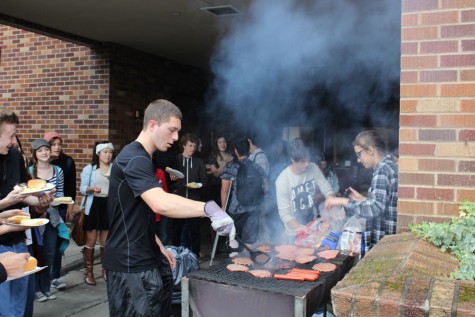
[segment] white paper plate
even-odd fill
[[[21,227],[32,227],[41,226],[47,224],[49,221],[49,219],[43,218],[35,218],[34,220],[42,221],[40,222],[42,223],[34,226],[33,226],[21,224],[5,222],[3,223],[6,225]]]
[[[8,281],[14,280],[20,278],[33,274],[46,268],[48,266],[43,266],[45,267],[37,267],[34,269],[26,272],[22,275],[17,277],[8,277],[7,280]]]
[[[186,186],[187,188],[192,189],[198,189],[202,187],[203,185],[202,183],[198,183],[192,184],[193,183],[188,183]]]
[[[184,178],[184,174],[181,172],[177,170],[173,169],[169,167],[166,167],[165,170],[167,172],[170,174],[175,176],[179,178]]]
[[[53,184],[47,183],[46,187],[45,188],[37,189],[28,189],[28,188],[23,190],[23,192],[20,192],[20,194],[29,195],[37,193],[46,192],[44,191],[49,191],[55,188],[55,185]]]
[[[54,200],[49,204],[52,206],[57,206],[61,204],[63,204],[70,205],[75,203],[74,200],[72,200],[69,202],[63,202]]]

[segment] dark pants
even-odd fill
[[[247,244],[252,244],[256,242],[258,238],[259,225],[260,215],[260,211],[253,211],[251,212],[246,212],[235,214],[229,213],[230,217],[234,220],[236,231],[236,235],[241,238],[242,241]]]
[[[169,243],[168,230],[168,226],[169,220],[166,216],[160,215],[160,221],[156,223],[156,228],[155,232],[161,241],[163,245],[168,245]]]
[[[171,314],[171,307],[173,280],[172,272],[169,264],[165,257],[161,255],[159,266],[148,271],[135,273],[130,273],[111,271],[107,271],[107,285],[109,308],[109,312],[110,316],[115,316],[133,317],[137,316],[144,317],[169,317]]]
[[[53,264],[51,276],[52,279],[56,279],[60,278],[62,263],[62,256],[59,250],[59,247],[61,242],[58,238],[58,242],[56,248],[56,252],[55,252]],[[58,211],[64,223],[66,223],[66,219],[67,207],[62,207],[68,205],[61,205],[58,207]]]
[[[183,225],[181,229],[181,241],[180,246],[184,246],[194,252],[199,258],[201,249],[201,241],[200,230],[201,218],[190,218],[184,220]]]
[[[57,229],[53,227],[49,222],[44,226],[45,230],[43,234],[43,246],[41,249],[42,254],[45,264],[48,268],[36,273],[36,290],[44,293],[50,291],[51,279],[51,272],[54,260],[57,247],[58,233]]]

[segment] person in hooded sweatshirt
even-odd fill
[[[203,200],[203,188],[206,184],[207,180],[207,175],[204,161],[200,158],[195,156],[199,142],[198,136],[191,133],[187,133],[180,138],[180,150],[183,152],[177,156],[176,164],[176,168],[184,174],[184,178],[177,178],[171,175],[171,179],[175,181],[175,186],[176,194],[186,198],[201,201]],[[187,247],[199,257],[205,256],[201,252],[201,247],[200,228],[201,218],[191,218],[187,219],[178,219],[173,244]]]

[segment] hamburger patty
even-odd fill
[[[227,267],[228,270],[232,272],[245,272],[249,271],[249,268],[247,266],[238,264],[228,264]]]
[[[322,272],[331,272],[335,270],[336,269],[336,265],[331,263],[317,263],[311,268],[314,270],[316,270]]]
[[[242,257],[235,257],[237,258],[233,258],[232,261],[233,263],[243,265],[249,266],[254,264],[254,263],[251,259]]]
[[[336,258],[336,257],[339,253],[339,251],[337,250],[325,250],[327,251],[322,251],[317,253],[317,256],[324,259],[332,259]]]
[[[315,249],[311,248],[298,248],[295,252],[295,254],[299,256],[300,255],[313,255],[315,251]]]
[[[272,277],[272,273],[270,271],[264,270],[249,270],[248,272],[254,276],[258,278],[268,278]]]
[[[295,262],[299,263],[300,264],[305,264],[310,262],[316,259],[316,256],[310,255],[300,255],[295,258]]]

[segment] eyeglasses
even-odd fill
[[[366,150],[368,149],[364,149],[358,152],[355,152],[355,153],[357,157],[357,158],[361,158],[361,153]]]

